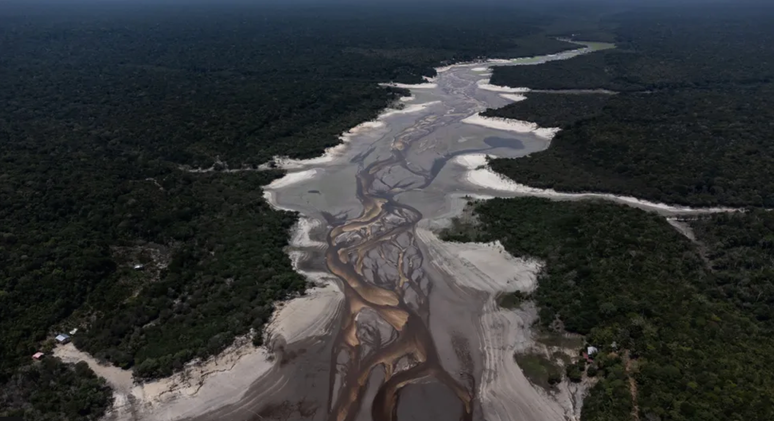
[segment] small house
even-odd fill
[[[44,356],[45,354],[42,352],[38,352],[34,354],[33,354],[32,358],[35,360],[41,360]]]
[[[587,353],[590,357],[598,352],[598,350],[596,347],[590,346],[588,347],[587,348]]]
[[[57,344],[66,344],[70,342],[70,336],[66,334],[60,334],[55,337]]]
[[[136,270],[142,270],[144,269],[144,265],[140,264],[137,264],[133,266],[133,269]]]

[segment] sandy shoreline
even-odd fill
[[[500,97],[510,100],[514,102],[519,102],[527,99],[528,98],[524,95],[518,94],[501,94]]]
[[[550,141],[560,130],[559,128],[541,128],[535,123],[511,119],[492,117],[485,117],[478,113],[462,120],[462,123],[470,124],[506,131],[510,131],[518,133],[529,133]]]
[[[278,156],[273,159],[273,163],[276,168],[288,170],[296,170],[305,168],[311,166],[317,166],[332,162],[341,156],[346,151],[347,145],[353,137],[368,131],[385,127],[385,123],[378,120],[384,116],[380,115],[375,120],[362,123],[356,126],[339,136],[341,143],[326,149],[320,157],[301,160]],[[260,167],[265,170],[271,167],[265,164]],[[389,112],[388,108],[385,113]]]
[[[517,364],[513,356],[517,351],[538,347],[531,327],[537,319],[537,310],[533,303],[525,303],[521,308],[513,310],[501,308],[496,301],[500,294],[518,291],[529,293],[537,287],[537,277],[544,264],[534,259],[517,258],[509,254],[499,242],[489,243],[457,243],[441,241],[432,231],[417,228],[417,237],[427,247],[432,264],[443,272],[454,282],[462,288],[475,290],[488,295],[481,310],[477,331],[480,350],[483,357],[482,377],[478,382],[477,392],[485,420],[507,420],[516,419],[534,421],[563,421],[571,419],[576,410],[572,403],[562,392],[548,393],[531,384]],[[471,301],[477,300],[471,296]]]
[[[515,93],[523,93],[530,92],[531,89],[524,87],[512,87],[493,85],[489,83],[490,79],[481,79],[477,84],[478,88],[484,90],[493,92],[508,93],[514,94]]]
[[[326,243],[312,239],[310,234],[323,223],[313,218],[301,216],[292,230],[288,252],[295,270],[316,284],[302,296],[277,304],[265,333],[267,347],[252,347],[250,336],[240,337],[226,351],[203,362],[190,362],[183,371],[169,378],[138,385],[131,383],[131,372],[89,362],[115,385],[116,403],[112,412],[120,419],[174,420],[201,414],[240,400],[251,385],[265,377],[277,364],[271,351],[276,347],[329,334],[339,316],[344,300],[335,278],[327,272],[305,272],[298,267],[308,256],[327,247]],[[416,235],[427,247],[434,263],[461,287],[488,295],[480,320],[481,329],[477,332],[484,358],[484,374],[476,383],[486,420],[518,418],[530,421],[565,420],[569,411],[576,412],[560,398],[543,393],[528,382],[512,357],[515,350],[531,346],[534,342],[531,325],[537,316],[536,308],[526,305],[522,310],[505,310],[496,305],[498,293],[535,290],[542,262],[511,256],[500,243],[480,244],[459,244],[442,242],[430,231],[417,227]],[[305,160],[276,157],[274,162],[278,168],[292,171],[264,187],[264,197],[274,209],[290,210],[277,204],[277,191],[320,176],[325,170],[311,167],[339,164],[354,136],[385,128],[384,118],[394,115],[420,112],[440,101],[412,104],[399,109],[386,109],[373,121],[362,123],[340,136],[341,143],[325,150],[322,156]],[[523,186],[494,173],[486,165],[485,154],[458,155],[453,161],[467,169],[464,178],[467,183],[484,189],[542,197],[576,198],[610,196],[621,202],[626,198],[594,193],[562,193]],[[539,128],[537,124],[515,120],[491,119],[476,114],[461,121],[468,124],[520,133],[530,133],[550,141],[559,129]],[[523,101],[529,89],[503,87],[489,84],[489,79],[477,82],[478,89],[501,93],[501,97],[513,101]],[[381,84],[409,89],[436,89],[437,76],[417,85]],[[61,353],[72,360],[91,357],[74,349]],[[435,68],[437,73],[443,73],[457,67],[483,65],[479,62]],[[514,60],[489,60],[484,63],[509,64]],[[474,72],[488,72],[490,67],[475,67]],[[415,96],[400,98],[401,102],[414,101]],[[492,196],[477,195],[484,200]],[[549,61],[560,55],[550,55]]]
[[[543,189],[531,187],[517,183],[500,174],[494,172],[487,165],[487,154],[472,154],[468,155],[462,155],[454,158],[454,162],[468,169],[464,177],[468,183],[477,187],[535,197],[540,197],[558,199],[571,199],[598,198],[616,201],[638,206],[678,213],[708,213],[735,212],[741,209],[723,207],[701,208],[695,208],[652,202],[629,196],[622,196],[604,193],[585,192],[581,193],[570,193],[558,192],[552,189]]]
[[[298,170],[315,166],[320,166],[331,163],[342,157],[346,153],[349,143],[353,137],[375,130],[387,127],[383,120],[392,116],[420,112],[441,101],[431,101],[426,103],[405,105],[399,108],[393,108],[389,107],[382,111],[375,120],[362,123],[340,136],[341,143],[326,149],[321,156],[308,159],[296,159],[280,156],[274,157],[273,163],[276,168],[288,170]],[[312,178],[315,174],[305,171],[288,174],[284,177],[266,186],[271,189],[277,189],[299,181]],[[414,96],[400,98],[401,103],[415,100]],[[261,165],[262,170],[270,168],[266,165]]]
[[[289,252],[293,268],[313,284],[303,295],[283,302],[277,302],[271,318],[263,333],[265,346],[257,347],[253,345],[252,338],[255,332],[236,338],[233,344],[220,353],[205,360],[194,360],[186,364],[182,370],[166,378],[138,383],[134,381],[132,371],[99,362],[88,353],[77,350],[72,343],[55,348],[54,355],[69,363],[85,361],[96,374],[106,380],[113,390],[114,403],[105,416],[105,420],[176,420],[203,414],[213,409],[239,401],[252,385],[272,370],[278,363],[272,350],[303,340],[327,335],[332,328],[343,303],[343,296],[335,277],[327,273],[307,272],[299,269],[299,263],[308,255],[303,249],[324,249],[328,244],[310,239],[310,233],[321,225],[320,221],[305,217],[301,217],[291,231],[290,247],[295,249]],[[293,175],[281,185],[297,182],[310,175],[309,170]]]

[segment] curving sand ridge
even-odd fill
[[[414,113],[422,111],[433,105],[440,104],[440,101],[432,101],[427,103],[417,104],[412,104],[399,109],[392,109],[382,114],[379,118],[384,118],[395,115]]]
[[[527,97],[523,95],[519,94],[501,94],[500,97],[510,100],[514,102],[519,102],[527,99]]]
[[[435,83],[429,83],[414,84],[394,83],[379,84],[382,86],[398,88],[407,89],[435,89],[439,86]]]
[[[529,292],[533,291],[537,285],[537,274],[542,269],[542,264],[536,260],[512,257],[499,242],[489,243],[461,243],[443,242],[431,231],[421,228],[417,228],[417,237],[427,246],[434,264],[444,271],[450,274],[456,282],[464,283],[464,286],[493,294],[518,291]]]
[[[301,216],[295,226],[291,230],[291,239],[290,243],[291,247],[312,248],[324,249],[327,245],[325,242],[312,240],[310,237],[311,231],[321,226],[321,222],[315,219]]]
[[[336,278],[327,273],[319,272],[305,272],[298,269],[298,263],[303,257],[302,252],[291,252],[291,257],[296,271],[304,275],[309,279],[318,283],[315,287],[307,290],[303,296],[275,305],[275,312],[271,321],[265,329],[266,340],[271,350],[280,345],[291,344],[300,340],[320,336],[327,334],[342,308],[344,296],[337,284]]]
[[[484,301],[477,330],[482,356],[482,373],[478,388],[478,394],[485,420],[565,421],[565,414],[573,414],[572,404],[540,392],[530,384],[512,357],[518,349],[526,349],[534,345],[530,327],[537,318],[537,312],[533,305],[519,310],[510,310],[499,307],[496,300],[499,294],[518,291],[531,292],[537,287],[537,276],[543,264],[533,259],[515,258],[507,252],[499,242],[486,244],[478,243],[454,243],[441,241],[435,234],[427,230],[418,228],[417,237],[428,247],[432,263],[444,272],[461,287],[488,293],[488,298]]]
[[[472,124],[504,131],[512,131],[518,133],[530,133],[547,140],[551,140],[560,130],[559,128],[541,128],[535,123],[511,119],[491,117],[484,117],[478,113],[462,120],[463,123]]]
[[[277,189],[281,188],[313,178],[317,174],[319,170],[315,169],[310,169],[310,170],[295,172],[291,172],[287,173],[284,177],[274,180],[268,185],[264,188],[271,189]]]
[[[483,79],[477,82],[478,88],[484,90],[495,92],[510,93],[523,93],[530,92],[531,89],[524,87],[509,87],[503,86],[493,85],[489,83],[490,79]]]
[[[712,213],[741,211],[741,209],[726,207],[696,208],[652,202],[629,196],[622,196],[604,193],[572,193],[558,192],[552,189],[543,189],[531,187],[517,183],[500,174],[494,172],[487,165],[487,154],[462,155],[454,158],[456,163],[468,169],[464,177],[469,184],[488,189],[528,196],[567,200],[600,198],[620,202],[640,207],[676,213]]]
[[[279,156],[274,158],[273,162],[275,166],[281,169],[292,170],[300,169],[312,166],[317,166],[332,162],[338,158],[343,154],[352,138],[365,132],[385,127],[385,123],[378,120],[381,116],[375,121],[367,121],[356,126],[340,136],[341,143],[329,148],[319,157],[302,160]],[[270,168],[267,166],[261,166],[265,169]],[[390,112],[387,109],[385,113]]]

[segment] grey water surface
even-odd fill
[[[314,239],[327,243],[327,249],[310,251],[304,266],[328,269],[336,278],[345,297],[344,308],[330,334],[285,345],[280,338],[268,344],[281,362],[255,382],[239,401],[194,418],[200,420],[484,420],[485,412],[479,394],[486,370],[479,331],[482,308],[490,296],[458,285],[427,261],[427,248],[415,235],[418,226],[458,212],[460,195],[488,193],[464,182],[465,168],[451,163],[459,155],[478,153],[515,158],[546,149],[550,142],[532,135],[498,130],[462,123],[463,119],[489,108],[501,107],[511,102],[499,93],[479,88],[487,78],[479,68],[494,65],[538,65],[546,61],[570,58],[599,48],[596,44],[572,51],[543,57],[515,60],[507,63],[458,65],[439,73],[434,88],[411,89],[414,99],[405,105],[428,104],[423,110],[380,117],[384,127],[370,129],[350,138],[346,151],[333,162],[303,165],[297,171],[315,169],[314,178],[272,190],[277,205],[322,222],[328,227]],[[512,414],[498,414],[499,419],[540,420],[561,419],[526,403]],[[503,390],[500,399],[516,399]]]

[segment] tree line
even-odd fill
[[[771,7],[714,5],[701,9],[679,6],[620,14],[607,19],[615,24],[618,48],[537,66],[496,67],[492,79],[495,84],[543,89],[608,89],[621,92],[611,97],[600,107],[604,97],[564,98],[528,93],[528,100],[488,114],[552,123],[562,123],[563,131],[557,135],[549,149],[524,160],[494,160],[493,168],[517,181],[534,186],[569,191],[598,191],[635,196],[649,200],[695,206],[739,206],[774,207],[774,186],[766,175],[772,171],[771,119],[774,72],[766,63],[774,59],[772,51],[765,47],[774,37],[774,32],[768,22],[774,13]]]
[[[278,155],[307,159],[340,142],[337,135],[370,118],[405,92],[378,87],[378,82],[419,82],[441,64],[484,57],[561,51],[569,45],[539,35],[549,17],[535,13],[466,8],[403,11],[374,5],[348,9],[204,5],[181,9],[165,5],[141,7],[121,4],[88,9],[57,6],[36,13],[0,14],[0,43],[7,47],[0,59],[0,238],[0,384],[0,416],[21,415],[28,419],[96,419],[110,403],[110,392],[86,367],[65,365],[54,359],[32,364],[31,356],[54,334],[77,327],[74,344],[101,360],[132,369],[139,380],[167,375],[195,358],[205,358],[224,350],[236,336],[256,331],[256,344],[276,302],[304,291],[307,282],[292,267],[283,250],[296,215],[271,209],[262,196],[261,187],[282,174],[278,171],[190,174],[179,167],[255,167]]]
[[[547,262],[532,296],[540,308],[540,322],[545,329],[558,328],[585,335],[587,341],[601,350],[593,366],[580,365],[599,380],[583,403],[582,421],[607,421],[631,419],[633,404],[629,379],[636,381],[639,419],[684,420],[766,420],[774,417],[773,344],[767,305],[771,284],[765,276],[774,266],[770,247],[771,229],[758,234],[758,228],[771,226],[770,218],[759,212],[707,217],[693,224],[703,245],[693,243],[673,229],[661,216],[615,204],[598,201],[560,202],[534,198],[488,200],[474,205],[474,215],[479,223],[472,228],[448,230],[443,237],[455,241],[500,241],[513,255],[539,258]]]

